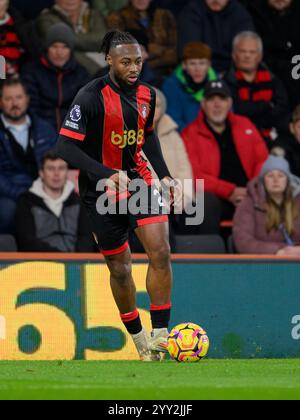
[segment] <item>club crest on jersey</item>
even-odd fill
[[[140,107],[140,111],[143,117],[143,119],[146,119],[148,117],[149,109],[148,105],[146,104],[141,104]]]
[[[81,114],[81,109],[79,105],[75,105],[72,109],[70,113],[70,117],[73,122],[77,122],[81,120],[82,115]]]

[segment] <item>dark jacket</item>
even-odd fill
[[[207,44],[213,49],[213,67],[219,72],[228,70],[230,66],[231,60],[232,43],[235,36],[240,32],[246,30],[253,30],[254,26],[250,15],[246,9],[236,0],[229,0],[228,4],[222,12],[217,13],[210,10],[206,4],[205,0],[193,0],[185,7],[181,13],[178,26],[179,46],[179,52],[181,56],[185,45],[189,42],[194,41],[199,41]]]
[[[148,27],[143,26],[140,20],[139,14],[129,3],[129,5],[116,12],[112,12],[107,18],[108,25],[110,29],[127,30],[144,30],[149,39],[149,53],[150,57],[148,61],[152,68],[159,69],[163,72],[170,73],[169,69],[175,66],[177,62],[177,53],[176,49],[177,41],[177,30],[175,18],[170,11],[154,7],[154,5],[150,7],[148,15],[150,20],[150,23]]]
[[[270,147],[271,145],[271,140],[266,133],[273,128],[276,128],[279,133],[285,133],[288,128],[288,124],[290,116],[288,96],[284,86],[281,81],[273,74],[269,70],[263,63],[259,70],[262,77],[263,81],[250,83],[243,81],[239,81],[237,77],[237,71],[234,66],[226,73],[224,78],[230,88],[232,94],[234,105],[234,112],[247,117],[254,123],[261,132]],[[242,98],[241,94],[242,90],[247,90],[248,98]],[[267,96],[273,97],[270,101]]]
[[[294,80],[292,76],[292,71],[293,67],[292,60],[293,57],[300,54],[300,0],[293,0],[290,8],[283,13],[279,13],[274,9],[270,7],[267,0],[250,0],[248,6],[248,8],[252,14],[256,30],[263,39],[264,45],[265,60],[271,69],[282,81],[285,85],[289,95],[292,109],[300,102],[300,80]]]
[[[32,111],[47,121],[58,131],[62,124],[75,96],[78,92],[89,80],[89,74],[73,57],[61,70],[55,67],[43,56],[39,61],[35,61],[27,64],[22,71],[22,78],[27,88],[31,99],[30,104]]]
[[[283,234],[279,229],[268,232],[266,228],[267,221],[266,200],[263,187],[257,179],[248,184],[248,193],[246,197],[238,207],[234,219],[234,225],[233,229],[235,246],[240,254],[256,254],[275,255],[281,249],[289,245],[286,242]],[[292,237],[296,244],[300,244],[300,216],[299,214],[294,223],[294,233]],[[300,208],[300,195],[298,194],[294,199]]]
[[[11,142],[12,134],[4,128],[1,118],[0,120],[0,196],[8,197],[14,200],[23,192],[27,190],[32,185],[33,180],[20,161],[16,157],[13,150]],[[34,153],[34,157],[38,168],[45,153],[54,147],[56,143],[57,137],[56,131],[45,121],[35,116],[30,114],[31,122],[32,120],[31,133],[30,137],[31,137]]]
[[[41,198],[31,192],[28,192],[21,195],[17,201],[16,224],[16,233],[19,250],[23,252],[94,252],[94,247],[91,230],[87,226],[87,219],[80,206],[79,198],[74,191],[64,203],[62,214],[59,218],[49,209]]]
[[[291,172],[295,175],[300,178],[300,144],[295,137],[291,134],[285,136],[280,138],[276,143],[275,146],[281,147],[285,152],[285,156],[289,163],[291,168]]]

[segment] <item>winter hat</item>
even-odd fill
[[[46,39],[46,47],[47,49],[52,45],[57,42],[60,42],[65,44],[72,50],[74,49],[75,45],[75,36],[73,30],[67,25],[63,23],[59,23],[54,25],[48,30],[48,31]]]
[[[263,167],[260,174],[260,180],[263,181],[265,176],[270,172],[274,170],[277,170],[282,172],[288,177],[290,181],[292,181],[294,177],[291,172],[289,163],[288,162],[284,157],[280,156],[278,156],[270,155],[268,159],[263,166]]]
[[[191,42],[185,45],[183,52],[183,60],[185,61],[189,59],[207,59],[211,61],[212,59],[212,51],[210,47],[206,44],[199,42]]]

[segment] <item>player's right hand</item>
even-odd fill
[[[108,179],[107,184],[108,188],[120,194],[121,193],[127,191],[130,180],[127,176],[123,171],[119,171],[113,175]]]

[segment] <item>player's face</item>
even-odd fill
[[[43,168],[40,172],[40,176],[45,186],[50,189],[55,191],[59,191],[63,189],[66,183],[68,174],[68,168],[67,163],[60,159],[52,161],[51,159],[46,161]]]
[[[233,59],[235,63],[237,69],[246,72],[251,72],[256,71],[258,67],[262,60],[262,53],[259,48],[258,42],[254,39],[249,38],[245,38],[240,40],[236,46],[235,50],[233,53]]]
[[[202,101],[202,106],[208,120],[217,125],[222,124],[226,121],[227,117],[232,105],[232,99],[224,97],[217,95],[215,95]]]
[[[131,87],[136,85],[142,70],[143,63],[143,59],[141,49],[138,44],[130,44],[128,45],[120,45],[113,49],[107,60],[111,68],[111,76],[117,83],[121,85],[125,84],[125,86]]]
[[[56,42],[49,47],[48,52],[48,58],[51,63],[56,67],[61,68],[70,60],[71,56],[71,50],[66,44],[58,42]]]
[[[290,124],[290,130],[291,132],[299,143],[300,143],[300,120],[296,122]]]
[[[0,103],[3,114],[8,118],[14,121],[18,121],[22,119],[26,115],[28,108],[29,102],[29,98],[21,84],[10,86],[5,87],[3,91],[2,96]]]
[[[266,175],[264,179],[264,182],[266,190],[270,195],[275,195],[282,194],[286,191],[288,184],[288,177],[282,172],[278,170],[273,170]]]
[[[226,6],[228,4],[229,0],[206,0],[207,5],[211,10],[215,12],[219,12],[223,10]]]
[[[192,79],[195,83],[201,83],[206,79],[208,71],[210,67],[211,63],[208,59],[189,59],[184,62],[183,67],[184,69],[187,73]]]
[[[282,11],[290,7],[292,2],[292,0],[269,0],[269,5],[279,11]]]

